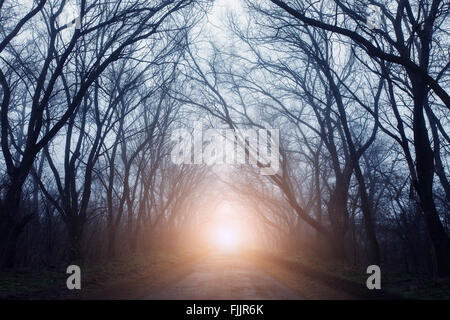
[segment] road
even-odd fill
[[[160,291],[141,298],[145,299],[168,300],[176,300],[215,299],[258,300],[262,299],[269,300],[292,300],[303,299],[296,292],[288,288],[248,261],[244,260],[240,257],[224,254],[217,254],[197,263],[193,267],[192,272],[176,283]]]

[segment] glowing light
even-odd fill
[[[219,251],[223,253],[238,254],[247,248],[253,247],[255,240],[254,236],[255,232],[248,217],[252,217],[252,212],[241,207],[227,202],[223,202],[205,211],[206,218],[202,222],[197,232],[202,245],[213,252]]]
[[[239,237],[236,231],[234,230],[230,227],[222,227],[217,230],[217,234],[215,235],[217,244],[219,248],[228,250],[229,249],[235,249],[239,243]]]

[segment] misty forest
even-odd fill
[[[100,271],[107,282],[121,274],[154,273],[152,285],[168,286],[171,270],[182,273],[183,265],[201,266],[197,278],[240,268],[250,277],[247,285],[264,281],[260,269],[298,293],[315,277],[354,278],[365,285],[368,265],[381,266],[382,280],[414,295],[427,283],[446,284],[450,278],[450,2],[442,0],[119,0],[0,0],[0,297],[21,296],[14,283],[37,277],[41,286],[30,296],[47,288],[43,274],[49,275],[56,286],[65,287],[67,265],[80,265],[86,284],[96,287]],[[327,298],[331,291],[321,290],[304,298]],[[243,286],[243,282],[228,273],[230,285]],[[172,292],[163,297],[180,297]]]

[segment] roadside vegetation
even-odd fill
[[[112,261],[89,263],[80,266],[82,271],[82,290],[68,290],[66,286],[67,277],[66,270],[67,266],[63,265],[34,270],[30,268],[0,272],[0,299],[76,299],[99,298],[104,299],[105,297],[116,298],[129,296],[129,290],[137,290],[136,283],[145,283],[145,288],[150,292],[166,285],[180,276],[187,270],[190,264],[202,256],[204,252],[197,250],[184,251],[178,250],[164,251],[159,250],[148,256],[137,255],[118,258]]]

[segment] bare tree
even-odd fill
[[[107,2],[95,3],[83,0],[79,8],[82,26],[68,33],[70,24],[66,22],[62,26],[59,20],[67,2],[48,3],[42,0],[22,19],[17,23],[2,25],[2,34],[7,36],[1,41],[2,63],[0,79],[2,90],[1,119],[1,141],[3,160],[6,166],[7,176],[4,181],[3,193],[0,206],[1,222],[2,266],[13,266],[17,240],[25,226],[32,216],[28,213],[19,214],[22,189],[37,155],[58,133],[78,110],[91,86],[109,65],[123,57],[123,53],[129,46],[150,38],[159,32],[174,13],[193,6],[193,1],[174,1],[170,0],[151,3],[133,1],[115,3]],[[15,100],[26,92],[26,107],[27,127],[24,146],[18,150],[18,155],[14,156],[11,148],[17,138],[13,119],[10,115],[17,105]],[[79,60],[77,53],[80,49],[86,50],[85,73],[69,77],[77,67]],[[39,38],[26,38],[24,28],[40,30]],[[22,46],[11,40],[19,37],[35,50],[24,50]],[[70,103],[58,108],[62,97],[68,94]],[[1,12],[15,9],[2,3]],[[69,91],[60,90],[66,80]],[[102,43],[97,42],[107,35],[108,39]]]

